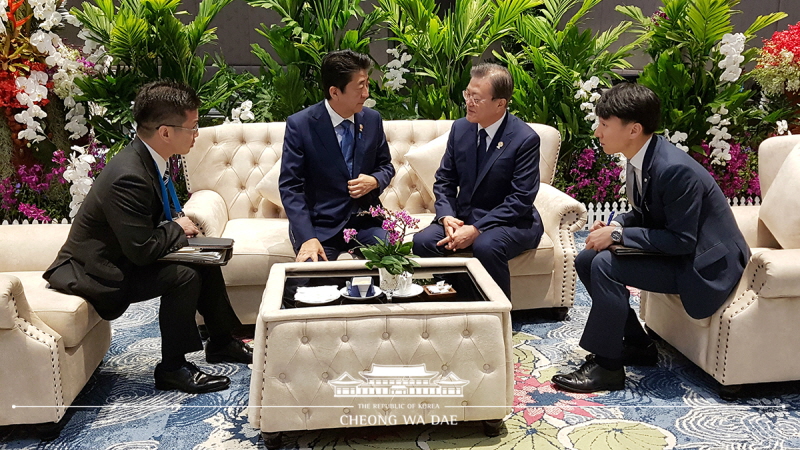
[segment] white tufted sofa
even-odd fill
[[[710,317],[698,320],[687,316],[677,295],[642,292],[640,313],[648,327],[715,379],[720,385],[720,394],[727,399],[736,397],[744,384],[800,380],[800,362],[797,357],[800,340],[797,325],[800,314],[800,235],[796,232],[800,224],[800,200],[796,194],[800,189],[800,135],[768,138],[759,146],[759,176],[763,200],[761,206],[734,206],[733,210],[738,225],[751,249],[752,255],[739,283],[722,307]]]
[[[513,350],[509,301],[475,258],[425,258],[416,273],[424,278],[432,273],[467,269],[481,288],[488,301],[430,302],[343,305],[281,309],[285,275],[302,276],[320,274],[334,275],[339,271],[365,271],[362,261],[278,264],[271,271],[263,297],[254,342],[254,358],[248,413],[249,422],[263,432],[267,448],[280,448],[280,432],[287,431],[374,425],[403,425],[404,417],[415,417],[421,423],[454,422],[503,419],[513,406]],[[363,395],[337,396],[331,382],[349,376],[357,380],[361,372],[370,372],[374,364],[386,366],[424,366],[427,372],[468,381],[460,395],[389,396]]]
[[[277,182],[285,127],[285,123],[260,123],[256,124],[227,124],[201,129],[193,150],[183,158],[188,189],[193,194],[184,209],[208,236],[222,236],[235,239],[234,257],[223,270],[232,304],[243,323],[254,323],[270,267],[275,263],[293,262],[295,256],[288,237],[288,224],[280,204]],[[532,123],[542,139],[540,169],[542,183],[535,203],[544,223],[545,233],[537,249],[522,254],[510,262],[512,281],[512,302],[514,309],[561,308],[562,314],[573,304],[576,279],[573,263],[576,253],[573,233],[585,225],[586,211],[583,205],[551,186],[560,147],[560,135],[553,127]],[[433,180],[445,147],[452,121],[415,120],[383,122],[396,174],[380,198],[389,209],[404,209],[422,219],[421,224],[426,226],[433,217]],[[267,192],[258,184],[263,181],[273,180]]]
[[[110,346],[111,336],[110,322],[101,319],[92,306],[82,298],[59,293],[48,288],[41,274],[52,262],[67,237],[70,228],[68,224],[4,225],[0,227],[0,332],[0,425],[55,423],[59,421],[101,362]],[[23,406],[38,406],[29,409]]]

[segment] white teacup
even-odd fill
[[[360,297],[366,297],[368,293],[369,288],[372,284],[372,277],[353,277],[352,281],[352,285],[356,287],[359,291]]]
[[[398,284],[397,295],[406,295],[410,294],[411,290],[412,282],[412,273],[405,272],[398,276]]]

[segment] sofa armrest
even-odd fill
[[[0,274],[0,329],[13,329],[16,325],[16,318],[21,317],[26,318],[30,316],[30,308],[25,297],[21,281],[15,276]]]
[[[217,192],[209,190],[201,190],[194,193],[184,207],[184,212],[192,221],[196,223],[205,236],[214,237],[220,237],[224,231],[226,224],[229,219],[228,214],[227,207],[222,197]]]
[[[737,224],[747,243],[751,248],[757,247],[780,248],[780,246],[765,225],[759,218],[760,205],[754,205],[750,206],[733,206],[732,211]]]
[[[557,189],[549,185],[541,183],[537,196],[534,203],[542,219],[545,231],[555,244],[557,240],[559,231],[566,231],[573,233],[581,229],[585,226],[587,219],[587,212],[584,205],[568,195]]]
[[[757,269],[750,288],[760,297],[767,298],[800,298],[800,293],[797,288],[800,277],[800,249],[771,249],[757,252],[753,255],[749,264]]]

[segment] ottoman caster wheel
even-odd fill
[[[551,316],[554,320],[559,321],[563,321],[567,318],[569,310],[569,308],[567,307],[555,307],[551,308]]]
[[[265,447],[270,450],[276,450],[281,448],[282,442],[282,432],[262,432],[261,434],[265,444]]]
[[[487,420],[483,421],[483,428],[484,434],[488,437],[496,437],[500,435],[504,423],[502,419],[498,419],[494,420]]]
[[[720,385],[718,391],[720,398],[726,401],[735,401],[742,398],[742,385]]]

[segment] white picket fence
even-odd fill
[[[590,203],[586,205],[588,216],[587,225],[583,228],[586,230],[597,220],[607,221],[609,216],[613,211],[615,215],[630,211],[630,208],[628,204],[624,199],[619,202],[607,203],[597,203],[599,204]],[[761,200],[759,197],[749,198],[740,197],[742,198],[729,198],[729,203],[733,206],[748,205],[760,205]],[[36,220],[31,221],[25,220],[21,222],[15,220],[10,223],[5,219],[1,225],[18,224],[41,224]],[[68,219],[63,219],[58,223],[66,224],[71,222]]]
[[[624,199],[618,202],[608,203],[590,203],[586,205],[588,216],[587,223],[583,230],[588,230],[591,225],[597,220],[608,221],[608,217],[612,212],[616,215],[630,211],[630,206]],[[760,205],[761,200],[759,197],[749,198],[739,197],[741,198],[730,198],[728,199],[731,206],[743,206]]]

